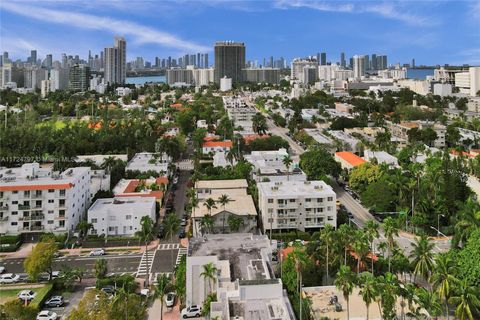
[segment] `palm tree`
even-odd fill
[[[334,283],[337,288],[342,292],[343,296],[346,301],[347,305],[347,319],[349,319],[349,297],[352,292],[355,285],[355,274],[351,271],[349,266],[342,265],[339,270],[336,276]]]
[[[93,229],[93,224],[87,222],[89,221],[85,220],[81,220],[77,225],[76,229],[80,231],[83,237],[85,237],[86,240],[87,238],[88,230]]]
[[[259,112],[258,112],[252,117],[252,121],[253,131],[258,134],[265,134],[268,129],[266,118]]]
[[[164,319],[163,318],[163,311],[164,297],[168,290],[171,285],[171,279],[165,274],[161,274],[157,276],[157,282],[155,288],[155,297],[160,298],[161,309],[160,316],[160,320]]]
[[[290,157],[289,155],[288,155],[284,157],[282,161],[285,166],[286,166],[287,170],[287,181],[289,180],[290,168],[290,167],[293,162],[293,161]]]
[[[203,269],[202,273],[200,275],[206,281],[208,280],[210,292],[209,293],[213,292],[212,291],[212,282],[215,283],[218,270],[215,265],[211,262],[210,263],[203,265],[202,269]]]
[[[395,319],[396,312],[395,307],[395,303],[397,299],[399,286],[397,277],[388,271],[386,274],[378,277],[378,288],[380,295],[380,300],[382,308],[382,314],[384,319]]]
[[[435,317],[439,316],[442,312],[441,307],[438,296],[435,292],[430,291],[423,288],[417,288],[416,293],[417,298],[418,306],[415,311],[407,314],[409,315],[413,314],[412,318],[417,319],[421,316],[425,317],[422,309],[427,310],[429,317]]]
[[[455,265],[452,259],[449,255],[445,254],[440,254],[436,256],[434,270],[431,277],[432,286],[438,295],[440,299],[444,301],[446,310],[446,314],[447,320],[449,319],[449,311],[448,300],[450,296],[452,286],[458,285],[459,280],[453,275],[456,274]]]
[[[107,266],[107,262],[106,260],[102,258],[103,259],[97,259],[95,262],[94,270],[95,276],[98,279],[104,279],[108,271]]]
[[[367,311],[367,315],[366,316],[367,320],[369,319],[369,307],[372,302],[376,301],[378,294],[377,288],[376,281],[372,273],[366,272],[361,274],[359,279],[360,287],[359,295],[360,295],[365,303]]]
[[[198,236],[197,224],[195,220],[195,210],[197,207],[199,203],[198,196],[197,198],[196,190],[192,188],[189,188],[187,191],[187,196],[189,197],[190,201],[191,208],[192,212],[192,220],[195,233],[195,236]]]
[[[374,250],[373,246],[374,244],[374,240],[379,237],[379,225],[373,220],[368,220],[364,228],[364,231],[369,242],[370,242],[371,262],[371,270],[372,276],[374,273],[374,258],[373,260]]]
[[[329,224],[327,224],[323,229],[320,234],[320,238],[325,245],[326,247],[326,273],[327,285],[329,281],[329,264],[330,246],[334,241],[334,233],[335,231],[333,226]]]
[[[240,217],[238,217],[235,215],[229,215],[228,219],[228,223],[230,231],[234,232],[238,231],[243,224],[244,224],[244,220]]]
[[[382,226],[386,237],[389,251],[388,270],[390,273],[391,269],[391,257],[393,249],[396,243],[394,239],[394,236],[398,236],[398,226],[395,220],[393,220],[390,216],[383,221]]]
[[[200,222],[200,226],[202,234],[211,232],[212,228],[213,228],[214,222],[213,217],[209,214],[207,214],[201,218]]]
[[[360,269],[360,265],[362,258],[368,254],[369,250],[369,248],[367,240],[363,232],[362,231],[358,231],[355,236],[355,240],[352,245],[352,248],[356,255],[357,259],[357,274],[359,274]]]
[[[173,236],[177,234],[179,232],[180,228],[180,221],[178,217],[177,217],[175,213],[171,213],[167,215],[164,223],[166,232],[165,233],[166,238],[170,238],[170,241],[172,241]],[[175,260],[174,262],[173,255],[173,251],[175,250],[170,250],[171,252],[172,269],[173,271]]]
[[[346,265],[347,263],[347,252],[352,240],[353,228],[347,224],[344,224],[339,227],[337,232],[336,233],[338,237],[338,244],[342,246],[342,248],[344,251],[344,260],[343,264]]]
[[[459,283],[453,296],[449,298],[448,302],[456,306],[455,315],[456,319],[461,320],[473,320],[476,313],[480,312],[480,290],[476,286],[468,284],[467,279],[465,279]]]
[[[464,245],[470,236],[472,232],[480,227],[480,206],[477,201],[472,200],[474,199],[469,198],[458,213],[458,217],[454,227],[453,245],[457,246],[461,244]]]
[[[433,269],[434,263],[433,254],[433,250],[434,244],[430,242],[426,235],[423,235],[419,238],[417,238],[415,243],[413,243],[413,250],[409,257],[412,259],[412,264],[414,267],[414,283],[417,276],[419,274],[423,276],[428,280],[430,274]]]
[[[233,201],[227,194],[222,194],[217,201],[217,202],[223,206],[223,228],[222,232],[224,232],[225,226],[225,216],[226,212],[225,212],[227,204]]]
[[[101,168],[105,170],[106,170],[107,173],[110,173],[112,168],[117,164],[118,160],[114,157],[112,156],[108,156],[110,157],[105,158],[102,164],[101,163]]]
[[[153,224],[154,226],[153,220],[148,216],[143,216],[140,221],[140,225],[141,229],[140,230],[136,232],[136,236],[138,237],[140,241],[144,243],[145,247],[145,258],[147,270],[147,274],[146,285],[147,287],[149,283],[149,278],[150,274],[148,258],[148,243],[153,239],[154,235],[154,229]]]

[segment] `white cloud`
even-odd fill
[[[180,51],[190,51],[202,52],[209,51],[210,47],[197,44],[180,38],[169,33],[133,22],[88,14],[50,9],[22,4],[16,3],[7,3],[3,1],[0,4],[0,8],[24,16],[46,22],[58,23],[83,29],[88,29],[108,31],[114,34],[127,35],[131,36],[132,40],[139,44],[155,44],[166,47],[174,48]]]
[[[376,14],[386,18],[403,22],[409,25],[422,26],[430,26],[437,25],[438,22],[426,17],[417,15],[407,12],[394,3],[388,2],[360,2],[354,3],[327,1],[303,0],[294,0],[290,1],[286,0],[278,0],[274,3],[274,7],[281,9],[298,8],[309,8],[315,10],[327,12],[333,12],[359,14],[368,13]]]

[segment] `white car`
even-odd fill
[[[167,307],[173,307],[175,304],[175,296],[176,296],[174,292],[170,292],[166,294],[165,298],[165,302]]]
[[[197,305],[192,305],[192,306],[185,308],[181,311],[181,315],[183,319],[194,317],[199,317],[201,314],[201,307]]]
[[[33,300],[35,298],[36,294],[34,291],[30,290],[23,290],[17,295],[18,297],[18,298],[24,301],[26,300],[29,301]]]
[[[36,318],[36,320],[57,320],[58,317],[56,313],[48,310],[44,310],[40,312],[39,312]]]
[[[92,256],[101,256],[105,255],[105,250],[100,248],[99,249],[95,249],[91,251],[89,255]]]
[[[15,283],[19,281],[20,279],[21,278],[17,275],[13,273],[8,273],[0,276],[0,284],[4,284]]]
[[[6,268],[4,266],[0,266],[0,274],[3,274],[1,273],[5,272]]]

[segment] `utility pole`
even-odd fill
[[[7,129],[7,123],[8,117],[7,119],[8,109],[8,103],[6,104],[5,113],[5,122],[4,120],[5,132]]]

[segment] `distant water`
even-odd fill
[[[434,69],[407,69],[407,78],[413,79],[424,80],[425,80],[427,76],[433,76],[434,74]]]
[[[165,83],[166,81],[166,77],[164,76],[143,76],[139,77],[127,77],[126,79],[126,83],[129,84],[142,85],[148,82],[158,82]]]

